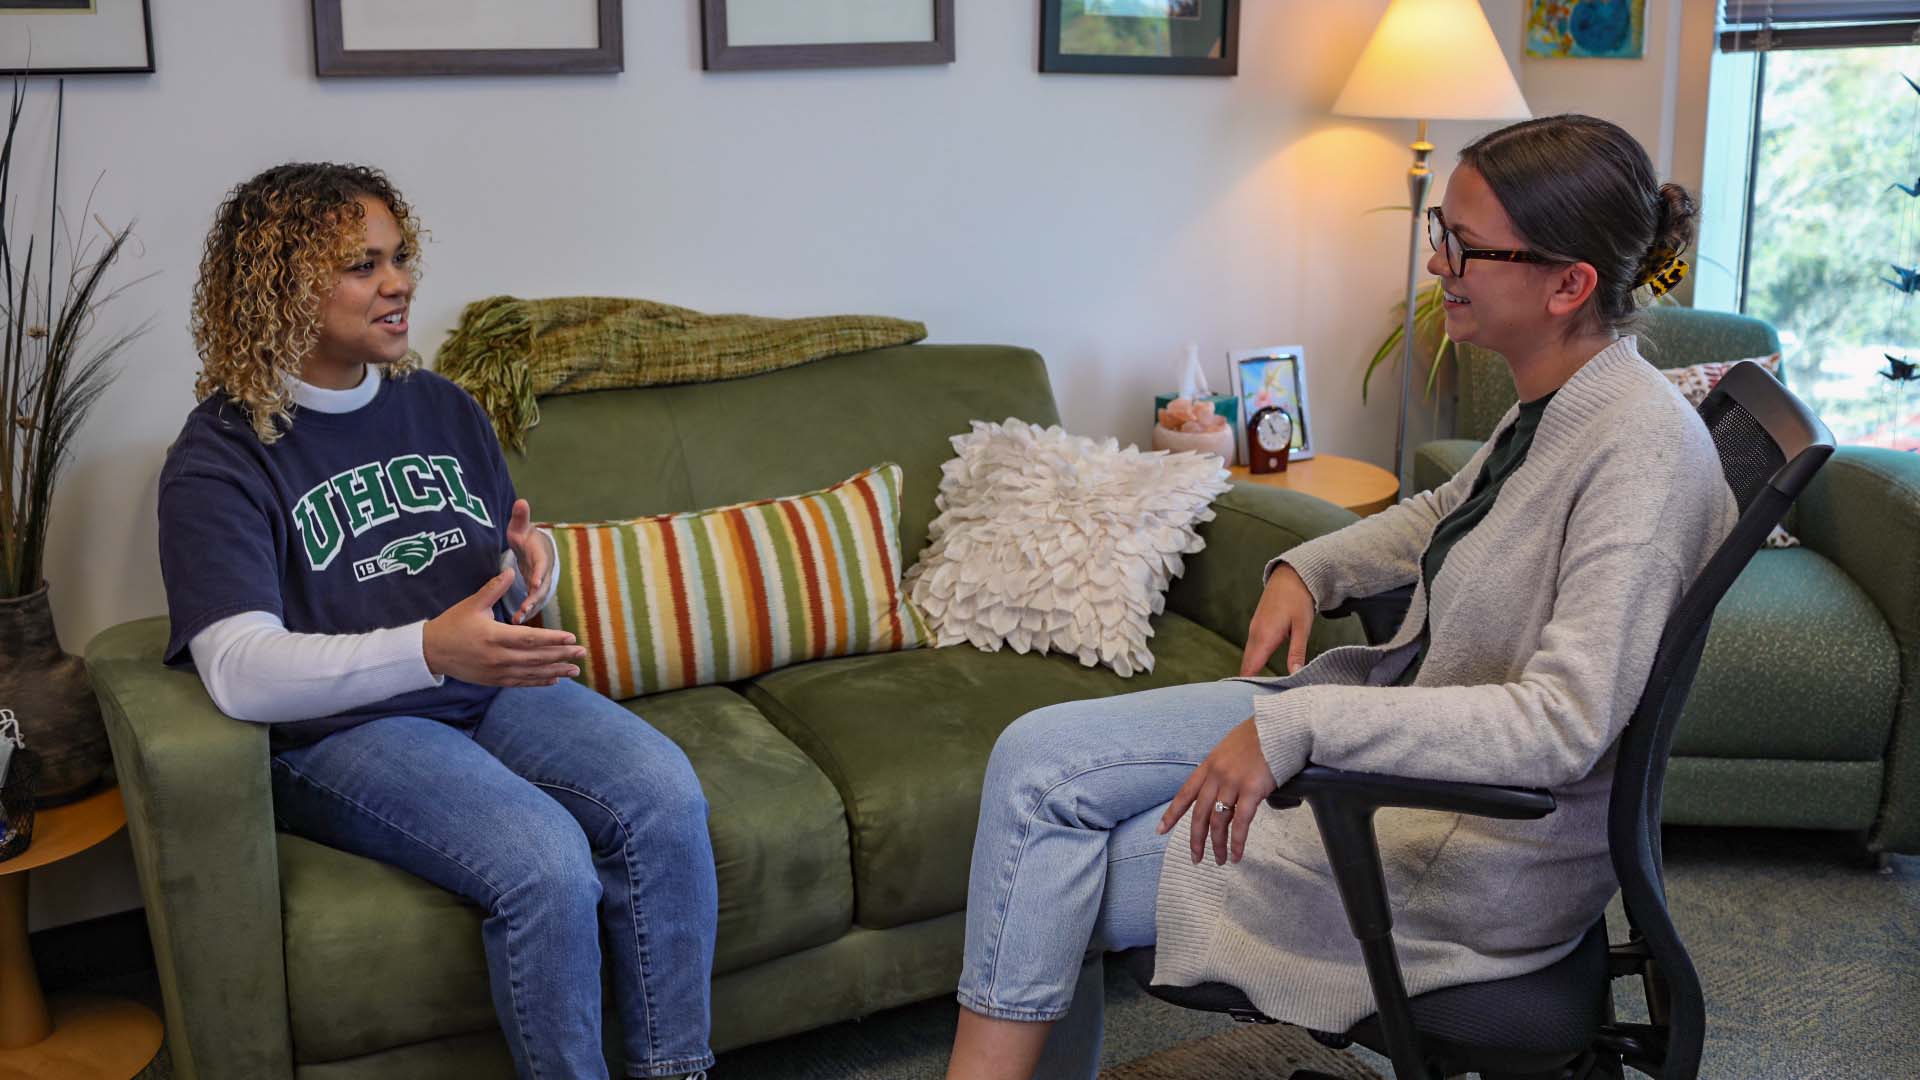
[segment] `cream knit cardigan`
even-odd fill
[[[1667,616],[1737,519],[1737,510],[1706,428],[1677,390],[1641,357],[1630,336],[1614,342],[1583,365],[1550,401],[1527,457],[1484,520],[1451,550],[1431,589],[1416,585],[1408,617],[1392,642],[1330,649],[1291,677],[1251,680],[1287,690],[1255,699],[1255,720],[1265,757],[1282,783],[1308,762],[1348,770],[1552,789],[1558,810],[1537,821],[1505,821],[1413,810],[1382,810],[1375,821],[1395,923],[1394,935],[1409,994],[1526,974],[1565,957],[1615,891],[1605,832],[1615,743],[1637,705]],[[1242,988],[1260,1010],[1278,1020],[1338,1032],[1377,1010],[1310,811],[1261,808],[1240,864],[1192,863],[1182,823],[1164,861],[1159,893],[1157,982],[1178,986],[1219,980]],[[1419,581],[1419,560],[1437,523],[1468,496],[1491,446],[1491,438],[1449,483],[1285,553],[1323,611],[1351,598]],[[1422,623],[1430,623],[1429,652],[1411,687],[1387,687],[1410,661]]]

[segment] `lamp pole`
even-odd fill
[[[1407,416],[1411,398],[1411,375],[1415,358],[1414,339],[1419,260],[1418,253],[1424,205],[1433,178],[1427,160],[1435,146],[1427,140],[1427,121],[1418,120],[1417,138],[1410,146],[1415,158],[1407,176],[1411,212],[1403,336],[1403,355],[1400,399],[1396,426],[1395,471],[1401,499],[1411,494],[1411,478],[1405,455]]]

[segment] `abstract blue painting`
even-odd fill
[[[1529,0],[1525,43],[1528,56],[1553,57],[1637,59],[1644,55],[1644,24],[1646,0]]]

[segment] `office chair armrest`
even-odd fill
[[[1368,643],[1378,645],[1390,640],[1404,619],[1411,602],[1414,586],[1406,585],[1367,596],[1351,597],[1341,604],[1321,614],[1324,619],[1336,619],[1351,615],[1357,616]]]
[[[1351,772],[1309,765],[1268,797],[1268,804],[1279,811],[1308,803],[1314,814],[1350,927],[1361,947],[1389,1056],[1399,1077],[1427,1076],[1421,1039],[1413,1023],[1410,1002],[1391,937],[1393,919],[1373,823],[1374,812],[1383,806],[1450,811],[1495,818],[1536,819],[1555,810],[1555,798],[1547,791]]]
[[[1445,811],[1499,819],[1537,819],[1554,811],[1557,802],[1546,790],[1425,779],[1347,771],[1309,765],[1269,796],[1268,804],[1276,809],[1294,808],[1307,800],[1316,798],[1369,810],[1388,807]]]

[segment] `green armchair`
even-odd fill
[[[684,748],[707,793],[720,890],[712,1039],[719,1051],[953,992],[959,973],[967,873],[985,763],[1002,727],[1039,705],[1235,675],[1265,562],[1274,554],[1355,520],[1348,511],[1297,493],[1244,484],[1224,495],[1154,628],[1155,670],[1126,679],[1064,658],[946,647],[797,664],[738,684],[662,693],[624,702]],[[86,652],[118,766],[161,985],[176,1076],[244,1080],[478,1080],[512,1074],[490,1004],[477,908],[409,874],[274,830],[265,729],[220,715],[193,672],[160,665],[167,621],[153,617],[104,630]],[[948,441],[973,419],[1058,421],[1046,370],[1038,354],[1017,348],[920,345],[858,353],[733,382],[588,393],[546,400],[526,457],[509,457],[517,486],[545,520],[591,520],[697,508],[816,489],[884,460],[904,467],[902,545],[909,560],[924,546]],[[1347,619],[1316,626],[1312,649],[1360,639]]]
[[[1786,524],[1803,546],[1760,551],[1719,606],[1691,695],[1677,727],[1663,813],[1668,823],[1857,830],[1872,853],[1920,853],[1920,455],[1870,447],[1842,446],[1802,497]],[[1498,355],[1464,345],[1459,350],[1456,438],[1427,443],[1414,451],[1414,482],[1421,490],[1437,486],[1460,469],[1516,399],[1508,368]],[[1778,334],[1764,321],[1733,314],[1661,306],[1649,312],[1641,336],[1642,353],[1659,368],[1766,355],[1780,350]]]

